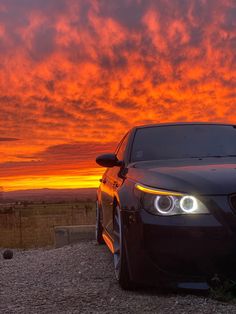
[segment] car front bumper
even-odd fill
[[[196,289],[207,289],[213,277],[236,279],[236,232],[234,232],[234,226],[236,226],[236,219],[233,213],[229,211],[222,215],[203,214],[199,215],[186,215],[167,217],[154,216],[142,209],[138,211],[122,210],[122,218],[124,225],[124,236],[130,276],[134,282],[154,286],[162,286]]]

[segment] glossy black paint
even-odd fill
[[[102,213],[103,226],[112,238],[113,226],[113,216],[114,206],[118,203],[121,209],[121,218],[124,224],[124,231],[125,245],[128,261],[130,278],[136,283],[186,288],[207,288],[211,278],[216,274],[236,279],[236,215],[229,201],[230,195],[236,194],[236,157],[227,158],[187,159],[130,163],[130,153],[136,129],[135,127],[122,140],[115,153],[118,160],[123,160],[123,165],[107,169],[103,175],[102,182],[97,192],[98,200]],[[209,214],[169,216],[155,216],[143,210],[135,191],[135,185],[138,182],[151,187],[187,193],[197,196],[209,209]],[[212,124],[207,124],[210,128]],[[174,124],[164,124],[173,126]]]

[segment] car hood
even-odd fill
[[[209,159],[187,159],[164,161],[160,161],[138,162],[130,165],[128,171],[127,177],[132,180],[148,186],[170,190],[194,194],[211,195],[223,195],[236,193],[236,158],[213,158]]]

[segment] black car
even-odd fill
[[[213,280],[217,279],[236,278],[236,126],[225,124],[195,123],[181,123],[177,124],[163,124],[142,126],[134,128],[126,134],[118,146],[114,154],[107,154],[97,157],[96,163],[107,168],[101,180],[101,184],[97,192],[97,217],[96,236],[98,243],[106,243],[113,254],[115,271],[116,276],[122,288],[127,289],[143,284],[155,286],[197,289],[208,289]]]

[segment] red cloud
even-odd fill
[[[23,168],[26,175],[42,172],[55,175],[55,171],[63,175],[71,161],[70,142],[84,143],[82,147],[73,147],[78,155],[84,154],[84,147],[94,145],[94,154],[86,156],[88,161],[70,164],[85,175],[84,168],[95,169],[92,161],[100,149],[98,142],[108,148],[118,142],[127,129],[137,124],[156,122],[179,121],[223,121],[235,123],[235,99],[236,77],[235,61],[236,27],[236,3],[232,0],[197,1],[159,0],[135,1],[121,0],[101,1],[49,0],[45,1],[27,0],[22,1],[12,0],[0,6],[0,130],[2,138],[21,138],[22,141],[2,143],[1,166],[6,176],[23,175]],[[50,158],[59,148],[58,162],[61,166],[56,170]],[[22,156],[32,157],[22,164]],[[66,148],[62,157],[61,147]]]

